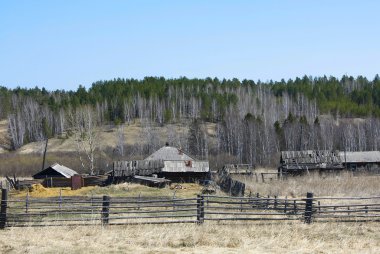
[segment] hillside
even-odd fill
[[[177,124],[156,125],[147,127],[142,125],[140,121],[137,120],[128,125],[126,124],[115,126],[104,125],[96,128],[97,137],[97,147],[95,153],[95,160],[94,164],[97,170],[109,170],[113,161],[121,159],[126,160],[142,159],[151,153],[163,146],[168,142],[187,151],[189,149],[187,140],[188,140],[190,129],[189,125],[185,123]],[[2,162],[0,166],[0,175],[7,175],[30,176],[40,170],[46,141],[42,141],[32,142],[24,145],[14,151],[7,149],[0,149],[0,158]],[[80,161],[79,154],[81,155],[86,167],[89,167],[86,155],[82,149],[79,149],[80,153],[78,153],[78,145],[73,134],[64,133],[58,137],[49,138],[46,161],[46,165],[57,162],[70,167],[80,172],[89,172],[83,168]],[[212,123],[205,123],[205,130],[207,136],[208,144],[213,148],[216,144],[215,134],[216,128],[216,124]],[[7,121],[2,121],[0,132],[3,140],[8,139],[7,126]],[[200,159],[204,159],[208,155],[202,154],[195,156]],[[120,143],[123,144],[123,152],[120,151]]]
[[[43,88],[24,89],[18,88],[12,90],[2,87],[0,93],[1,141],[4,147],[19,154],[41,153],[43,146],[40,141],[49,138],[49,152],[76,152],[75,140],[96,139],[98,144],[92,143],[103,156],[112,159],[128,156],[135,158],[143,158],[167,142],[181,147],[196,157],[202,158],[209,157],[218,162],[223,161],[267,166],[276,165],[278,152],[282,150],[297,150],[314,149],[355,151],[368,150],[378,150],[380,145],[380,80],[378,74],[372,81],[360,76],[356,78],[344,76],[340,79],[333,77],[304,77],[291,80],[256,82],[251,80],[192,79],[183,78],[173,79],[166,79],[162,77],[147,77],[141,80],[119,78],[112,80],[94,82],[88,90],[81,86],[75,91],[48,91]]]
[[[154,126],[150,127],[150,131],[154,132],[157,139],[158,146],[162,146],[172,138],[171,135],[182,135],[185,139],[188,134],[189,128],[186,124],[168,124],[163,126]],[[59,137],[55,137],[49,138],[47,151],[55,153],[62,152],[77,152],[77,144],[74,136],[69,136],[66,134]],[[134,146],[141,145],[141,140],[145,139],[143,132],[144,128],[139,121],[135,121],[128,125],[124,124],[122,132],[124,136],[123,140],[124,146]],[[99,133],[99,138],[100,148],[105,150],[115,148],[118,142],[119,130],[120,126],[102,126],[97,128],[97,132]],[[39,141],[37,142],[32,142],[25,145],[14,151],[17,154],[24,154],[43,153],[45,146],[45,141]],[[3,120],[0,125],[0,140],[9,140],[9,135],[7,132],[7,121]],[[216,125],[212,123],[207,123],[207,134],[210,140],[215,134]],[[6,153],[11,151],[1,148],[0,153]],[[7,147],[6,143],[0,143],[1,146]],[[181,144],[172,144],[178,146]]]

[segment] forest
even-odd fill
[[[277,162],[276,155],[280,150],[294,150],[315,149],[357,151],[368,150],[378,150],[380,146],[380,78],[377,74],[372,81],[364,77],[344,76],[340,79],[335,77],[303,77],[294,79],[266,82],[249,80],[208,78],[202,79],[189,79],[185,77],[174,79],[166,79],[162,77],[146,77],[142,80],[121,78],[94,82],[88,89],[80,85],[76,91],[55,90],[51,91],[36,87],[31,89],[21,88],[9,89],[4,86],[0,87],[0,120],[7,120],[10,143],[6,149],[15,150],[28,143],[48,138],[74,135],[78,131],[91,127],[110,125],[115,127],[128,125],[139,120],[141,125],[142,144],[135,144],[141,155],[146,155],[163,144],[155,138],[154,129],[173,124],[182,124],[188,127],[187,134],[171,132],[169,139],[173,145],[180,146],[190,153],[200,158],[211,156],[223,156],[237,163],[248,163],[256,165],[272,165]],[[212,136],[206,131],[209,124],[215,125],[215,132]],[[115,145],[123,155],[125,144],[121,143]]]

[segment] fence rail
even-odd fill
[[[282,198],[257,195],[246,197],[238,197],[207,195],[199,195],[193,198],[143,197],[111,197],[107,196],[99,197],[61,197],[39,199],[32,198],[27,195],[25,199],[8,199],[8,191],[3,188],[1,197],[0,228],[11,227],[46,226],[77,225],[113,225],[132,224],[203,223],[209,221],[280,221],[296,220],[308,223],[323,221],[380,221],[380,197],[346,197],[342,198],[330,197],[313,197],[313,193],[307,193],[306,198]]]

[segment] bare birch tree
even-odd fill
[[[124,153],[125,135],[124,132],[124,126],[123,124],[119,126],[118,126],[116,134],[117,140],[117,147],[116,149],[118,153],[121,157],[124,157],[125,154]]]
[[[84,170],[88,171],[91,176],[95,173],[95,155],[99,150],[100,144],[97,115],[94,111],[90,106],[85,106],[74,111],[69,111],[69,115],[68,118],[70,122],[71,130],[74,136],[78,154],[79,159]]]

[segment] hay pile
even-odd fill
[[[71,188],[60,188],[56,187],[52,188],[45,188],[43,185],[39,184],[34,184],[27,190],[20,191],[13,196],[22,198],[26,196],[29,191],[29,197],[42,198],[53,197],[57,197],[61,195],[64,196],[84,196],[88,194],[95,188],[94,186],[86,187],[76,190],[71,190]]]
[[[43,185],[39,184],[34,184],[29,188],[29,192],[30,196],[35,197],[47,197],[56,196],[60,194],[60,189],[58,188],[45,188]]]

